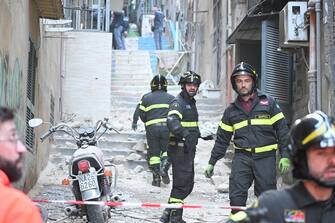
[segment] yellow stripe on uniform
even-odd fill
[[[246,120],[241,122],[240,122],[233,125],[233,129],[236,130],[237,130],[244,127],[248,126],[248,120]]]
[[[233,132],[233,130],[234,130],[232,126],[226,124],[221,121],[220,120],[219,127],[224,130],[229,132]]]
[[[179,111],[175,110],[172,110],[168,112],[168,116],[171,115],[175,115],[173,114],[177,115],[181,120],[183,117],[183,116]]]
[[[150,106],[145,108],[145,112],[147,112],[153,109],[164,108],[169,108],[169,104],[154,104]]]
[[[277,122],[279,120],[284,118],[284,114],[281,112],[277,114],[271,118],[271,123],[273,124]]]
[[[278,148],[278,144],[271,144],[273,145],[269,145],[261,147],[255,147],[255,153],[259,153],[275,150],[279,149]],[[234,147],[236,149],[245,150],[251,152],[252,152],[253,149],[251,148],[243,148],[237,147],[235,144]]]
[[[185,128],[190,127],[197,127],[198,126],[198,122],[190,122],[182,121],[181,123],[182,127],[187,127]]]
[[[145,106],[141,105],[140,104],[139,109],[145,112],[146,109]]]
[[[311,141],[317,137],[321,135],[326,132],[326,125],[324,122],[320,127],[315,130],[306,137],[303,139],[302,144],[304,145]]]
[[[251,125],[272,125],[271,119],[251,119]]]
[[[246,220],[248,218],[248,214],[247,216],[246,212],[242,211],[240,211],[236,213],[231,215],[231,216],[228,218],[234,222],[239,222],[243,220]]]
[[[171,197],[169,199],[169,203],[177,203],[182,204],[185,202],[183,200]]]
[[[278,121],[279,120],[284,118],[284,114],[281,112],[277,114],[270,119],[251,119],[251,125],[272,125]]]
[[[146,122],[145,125],[147,126],[158,123],[165,122],[166,122],[166,118],[161,118],[159,119],[154,119]]]
[[[151,157],[149,161],[149,165],[160,164],[160,157],[154,156],[152,157]]]
[[[167,152],[163,152],[161,155],[161,157],[167,157],[168,156]]]

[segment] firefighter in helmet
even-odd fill
[[[218,160],[224,157],[232,137],[235,154],[232,163],[231,173],[229,179],[229,192],[230,204],[233,206],[246,206],[248,191],[254,180],[255,190],[255,195],[258,196],[264,191],[272,189],[276,189],[276,152],[279,150],[281,158],[279,163],[281,172],[286,172],[290,166],[287,150],[288,132],[289,130],[284,116],[279,106],[274,98],[259,91],[257,87],[258,76],[254,68],[245,62],[241,62],[234,67],[231,77],[231,85],[238,95],[235,101],[225,110],[217,131],[217,138],[210,157],[205,173],[205,177],[211,177],[214,172],[214,166]],[[237,212],[232,209],[232,213]]]
[[[180,79],[179,83],[181,86],[181,91],[173,101],[169,109],[167,120],[168,127],[170,131],[170,135],[168,149],[168,155],[171,161],[172,165],[173,184],[168,203],[172,203],[183,204],[186,197],[192,192],[194,184],[194,162],[196,147],[200,133],[198,125],[198,114],[194,97],[197,94],[199,86],[201,82],[201,76],[192,71],[187,71]],[[182,219],[183,209],[181,208],[179,209],[165,209],[161,218],[160,219],[161,222],[170,223],[181,223],[186,222]],[[205,139],[212,139],[212,136],[202,138]]]
[[[289,150],[290,158],[293,168],[292,172],[294,177],[299,180],[295,184],[288,188],[278,191],[268,191],[261,195],[252,208],[267,209],[265,218],[270,219],[272,223],[291,222],[314,222],[327,223],[334,222],[335,216],[335,123],[333,118],[320,111],[316,111],[301,118],[295,121],[291,129]],[[231,217],[230,222],[254,222],[245,220],[250,218],[247,211],[244,215],[242,211]]]
[[[153,178],[152,185],[160,188],[161,178],[164,184],[169,184],[170,180],[169,178],[168,171],[170,164],[167,155],[167,147],[169,135],[169,131],[167,126],[166,119],[169,107],[174,98],[175,97],[167,93],[167,87],[168,83],[165,77],[161,75],[155,75],[150,83],[151,91],[143,96],[138,106],[139,114],[141,119],[145,125],[146,135],[148,146],[148,159],[149,167],[153,174]]]

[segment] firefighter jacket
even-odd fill
[[[169,107],[171,103],[174,98],[175,97],[162,90],[157,90],[152,92],[151,92],[144,95],[141,100],[139,106],[140,112],[140,117],[143,122],[144,122],[146,127],[156,124],[161,123],[166,123],[166,119]]]
[[[283,113],[273,97],[266,95],[257,90],[257,94],[252,103],[252,110],[248,113],[242,108],[238,99],[237,99],[225,110],[217,131],[217,138],[213,149],[211,153],[211,157],[209,163],[213,165],[224,156],[233,135],[233,144],[235,151],[238,150],[254,153],[253,158],[269,156],[274,154],[279,147],[281,157],[288,157],[287,149],[288,135],[289,130]]]
[[[305,187],[302,181],[298,181],[297,183],[290,187],[283,190],[277,191],[268,191],[264,193],[260,196],[258,201],[252,206],[255,207],[265,208],[268,210],[267,215],[268,219],[271,219],[271,222],[276,222],[307,223],[311,222],[326,223],[330,223],[334,222],[335,216],[335,193],[334,190],[329,200],[321,202],[316,200]]]
[[[197,141],[200,136],[200,133],[198,125],[198,112],[196,106],[196,101],[194,98],[190,98],[183,90],[173,101],[169,109],[167,121],[168,127],[171,133],[170,141],[178,141],[180,142],[191,134],[192,139],[196,141],[195,146],[197,143]]]

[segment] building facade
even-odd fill
[[[45,33],[42,18],[58,19],[63,17],[63,10],[61,0],[36,1],[32,0],[27,1],[23,0],[14,1],[8,0],[2,0],[0,3],[0,28],[1,32],[0,45],[0,105],[14,108],[17,114],[16,123],[21,136],[21,139],[27,147],[28,151],[24,176],[29,176],[22,179],[18,186],[27,189],[31,188],[37,180],[39,173],[47,163],[49,150],[46,143],[42,144],[38,143],[39,135],[43,130],[34,130],[27,125],[29,119],[36,117],[42,118],[46,121],[52,123],[59,118],[60,90],[60,80],[61,76],[60,65],[60,46],[61,42],[57,35]]]
[[[234,97],[230,84],[230,77],[233,66],[241,61],[247,62],[253,65],[257,70],[259,77],[258,85],[261,90],[275,97],[278,101],[290,123],[303,115],[315,110],[320,109],[330,114],[334,115],[334,54],[334,0],[290,1],[298,4],[302,3],[307,5],[307,12],[301,12],[303,20],[300,24],[296,24],[296,29],[306,32],[308,37],[306,41],[293,47],[283,47],[281,37],[284,32],[281,24],[280,13],[289,1],[251,0],[221,0],[205,1],[195,0],[183,1],[175,1],[183,7],[174,7],[180,10],[175,14],[181,14],[179,24],[182,39],[192,50],[190,60],[190,67],[198,72],[206,79],[212,80],[223,92],[222,102],[227,105]]]

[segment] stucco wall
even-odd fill
[[[69,114],[75,114],[80,117],[89,118],[95,121],[102,118],[107,117],[110,112],[111,98],[110,100],[111,88],[112,51],[112,33],[86,32],[70,32],[66,34],[69,38],[65,44],[65,62],[64,97],[64,106],[63,110],[65,116]]]
[[[0,45],[0,104],[12,107],[16,110],[17,118],[16,123],[22,137],[22,141],[25,141],[26,116],[27,96],[27,82],[29,43],[29,38],[31,39],[37,52],[38,61],[36,73],[36,89],[35,93],[36,97],[36,106],[32,107],[35,117],[49,118],[48,114],[50,106],[46,101],[47,100],[44,96],[49,90],[50,86],[57,86],[57,82],[53,78],[57,70],[50,68],[58,63],[56,59],[49,64],[48,55],[54,54],[51,48],[47,53],[42,53],[45,46],[41,36],[39,22],[38,10],[34,0],[27,1],[21,0],[14,1],[4,0],[0,2],[0,28],[1,32]],[[25,187],[26,190],[32,187],[36,180],[40,171],[46,164],[48,157],[48,150],[46,145],[42,146],[38,146],[36,139],[35,147],[32,151],[28,151],[26,159],[26,164],[24,176],[21,181],[16,184],[20,187]],[[54,81],[46,85],[46,79]],[[59,106],[56,103],[55,107]]]

